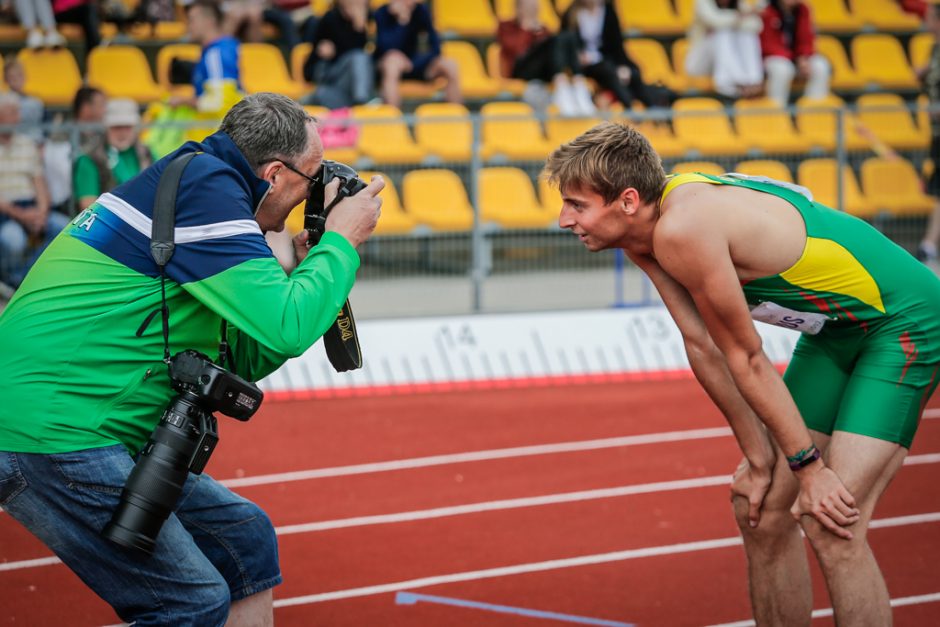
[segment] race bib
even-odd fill
[[[751,315],[752,319],[773,325],[799,331],[807,334],[814,335],[819,333],[828,319],[824,314],[797,311],[783,307],[772,302],[764,302],[756,306],[751,307]]]

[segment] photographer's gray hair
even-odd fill
[[[312,119],[296,101],[279,94],[263,92],[247,96],[232,107],[223,119],[220,129],[228,135],[246,158],[252,168],[257,168],[260,164],[276,159],[285,158],[292,159],[302,155],[308,149],[306,122]]]

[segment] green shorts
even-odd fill
[[[836,430],[860,434],[910,447],[924,407],[937,385],[940,366],[940,346],[934,347],[929,338],[904,329],[899,322],[886,324],[866,333],[858,330],[827,329],[818,335],[803,335],[797,343],[784,380],[808,428],[830,435]]]

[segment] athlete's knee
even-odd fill
[[[852,539],[845,539],[835,535],[814,518],[805,515],[800,518],[800,524],[815,553],[821,564],[825,567],[834,567],[841,564],[852,563],[865,555],[868,550],[866,529],[860,522],[848,527],[853,535]]]
[[[734,496],[732,503],[734,516],[737,524],[743,536],[747,539],[762,541],[770,541],[777,538],[782,538],[794,532],[797,528],[797,524],[788,511],[765,504],[761,509],[758,523],[756,527],[752,526],[749,513],[750,507],[748,500],[742,496]]]

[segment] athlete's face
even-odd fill
[[[601,195],[591,189],[583,187],[570,187],[562,190],[562,206],[559,218],[559,225],[572,231],[590,251],[595,251],[624,246],[629,226],[629,214],[622,195],[607,204]]]
[[[290,212],[307,198],[310,182],[309,178],[313,177],[319,169],[323,158],[323,148],[317,132],[315,123],[311,121],[307,124],[308,138],[308,149],[304,155],[294,161],[273,160],[263,165],[259,175],[271,184],[271,189],[256,214],[256,219],[263,232],[272,231],[279,232],[284,229],[286,219]]]

